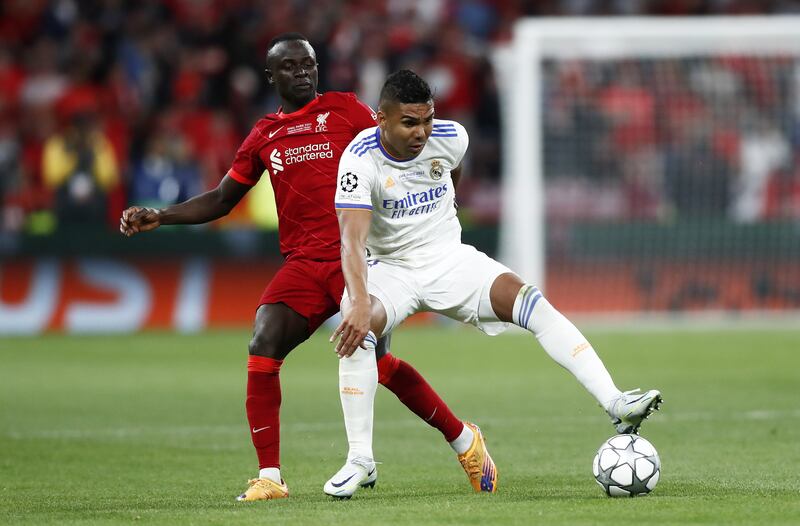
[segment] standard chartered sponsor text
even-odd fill
[[[315,160],[320,159],[333,159],[333,152],[330,141],[323,143],[317,143],[291,148],[286,148],[284,152],[286,165]]]

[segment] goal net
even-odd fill
[[[555,304],[570,313],[759,312],[800,310],[800,17],[706,17],[702,18],[548,19],[524,20],[517,24],[512,45],[494,57],[504,119],[503,214],[501,220],[500,259],[534,283],[542,284]]]

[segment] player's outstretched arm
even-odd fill
[[[214,189],[194,197],[184,202],[161,209],[138,207],[134,206],[123,211],[120,221],[120,232],[129,237],[137,233],[149,231],[162,225],[175,224],[200,224],[215,220],[228,214],[243,197],[251,187],[240,183],[226,175],[218,186]]]
[[[371,305],[367,282],[366,241],[371,221],[371,210],[345,209],[337,211],[340,226],[342,265],[346,288],[350,303],[349,308],[342,310],[342,321],[331,337],[332,342],[339,338],[336,348],[337,354],[341,357],[351,356],[362,343],[370,328],[371,318]]]

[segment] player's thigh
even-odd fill
[[[338,270],[341,275],[341,268],[338,262],[322,262],[306,260],[287,261],[278,271],[269,283],[261,296],[259,305],[272,304],[283,304],[306,320],[307,324],[306,337],[314,333],[321,324],[339,311],[339,298],[341,294],[341,289],[331,285],[331,274]]]
[[[339,306],[344,306],[345,290],[345,283],[340,263],[335,268],[331,266],[326,281],[327,285],[327,289],[333,298],[342,298]],[[375,334],[380,334],[385,326],[386,321],[385,310],[382,304],[375,305],[375,301],[380,301],[372,295],[375,300],[371,303],[373,311],[372,315],[375,322],[371,328]],[[376,348],[376,353],[379,358],[390,352],[391,333],[384,333],[384,336],[380,337]]]
[[[285,304],[281,303],[261,304],[257,310],[252,339],[249,345],[249,354],[263,356],[279,360],[283,359],[297,346],[308,338],[309,334],[307,319]]]
[[[465,323],[473,324],[488,334],[495,334],[507,328],[504,322],[493,309],[490,294],[493,285],[499,276],[512,273],[507,267],[469,245],[462,245],[447,255],[431,269],[423,286],[425,292],[424,303],[428,309]]]
[[[377,299],[383,308],[386,319],[385,325],[379,336],[388,334],[410,315],[420,310],[420,302],[421,292],[414,271],[405,267],[380,260],[371,260],[368,272],[368,284],[370,295]]]

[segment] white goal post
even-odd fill
[[[800,57],[800,16],[748,17],[645,17],[539,18],[523,19],[515,25],[511,46],[496,51],[493,57],[503,116],[503,146],[502,209],[498,258],[530,282],[546,287],[544,154],[543,123],[544,97],[542,92],[545,61],[594,60],[653,60],[701,56],[734,55],[767,57],[775,55]],[[795,101],[800,109],[800,92]],[[796,83],[800,91],[800,77]]]

